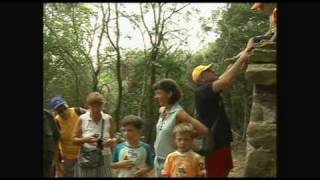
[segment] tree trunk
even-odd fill
[[[169,78],[169,71],[166,71],[165,76],[165,78]]]
[[[95,76],[93,76],[93,85],[92,90],[93,92],[97,92],[98,90],[98,78]]]
[[[116,51],[117,56],[116,69],[116,73],[118,85],[118,94],[117,103],[115,111],[115,118],[117,123],[120,119],[122,99],[122,90],[123,92],[121,73],[121,56],[119,42],[120,37],[119,18],[118,4],[116,2],[115,5],[115,11],[116,19],[115,17],[116,23],[116,29],[115,33],[116,37],[115,43],[112,39],[110,34],[109,25],[110,21],[111,13],[110,3],[108,3],[107,19],[104,23],[106,24],[106,33],[110,43],[115,51]],[[103,13],[103,17],[104,19],[106,14],[105,14],[102,4],[101,7]]]
[[[146,138],[148,143],[151,144],[152,144],[151,140],[152,134],[153,132],[149,130],[153,129],[154,126],[156,121],[155,116],[155,111],[153,93],[153,89],[152,87],[155,82],[155,78],[156,74],[155,75],[156,68],[151,62],[150,80],[148,96],[148,110],[146,122],[146,126],[145,127],[150,131],[146,131]]]
[[[117,107],[115,115],[116,120],[119,121],[121,117],[120,116],[121,112],[122,94],[123,89],[122,85],[121,70],[121,57],[119,43],[120,36],[119,21],[119,16],[118,5],[119,4],[115,3],[116,21],[116,27],[117,31],[116,32],[116,44],[115,49],[117,53],[117,71],[118,89],[118,100]]]
[[[120,62],[121,62],[120,58],[121,58],[119,53],[117,56],[116,70],[117,72],[118,89],[118,96],[116,109],[115,113],[115,117],[117,121],[119,121],[121,112],[122,95],[123,88],[122,87],[121,69],[121,67],[120,69],[121,65]]]
[[[146,90],[147,78],[148,65],[146,65],[144,71],[143,78],[142,93],[139,104],[138,116],[143,117],[142,113],[144,109],[143,108],[145,98],[144,98],[146,94]]]
[[[76,83],[75,81],[76,93],[76,104],[79,108],[80,106],[80,90],[79,85],[80,83],[79,78],[76,72],[75,74],[75,79]]]

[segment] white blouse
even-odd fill
[[[87,111],[86,113],[80,116],[80,120],[82,121],[82,127],[81,125],[82,133],[82,137],[89,137],[95,134],[99,134],[98,138],[101,138],[101,132],[102,124],[102,120],[104,120],[104,125],[103,138],[107,139],[110,138],[110,119],[113,118],[109,115],[102,112],[101,111],[102,118],[99,122],[98,125],[90,116],[90,111]],[[87,148],[96,148],[96,143],[93,144],[85,143],[82,145]],[[109,154],[111,153],[111,149],[109,148],[104,147],[103,152],[103,154]]]

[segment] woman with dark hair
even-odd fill
[[[182,95],[180,88],[174,80],[170,79],[164,79],[154,84],[155,98],[160,104],[160,108],[159,112],[160,114],[159,119],[156,126],[156,139],[154,144],[155,152],[155,160],[154,164],[156,177],[161,177],[161,171],[163,168],[164,162],[168,154],[175,151],[174,135],[173,131],[176,125],[180,123],[188,123],[192,124],[196,131],[197,136],[205,136],[209,130],[201,122],[195,119],[188,114],[183,109],[179,104],[179,101]]]

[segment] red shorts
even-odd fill
[[[205,164],[207,177],[225,177],[226,174],[233,168],[233,164],[231,150],[230,146],[226,146],[219,149],[211,155],[205,158]]]

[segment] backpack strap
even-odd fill
[[[102,120],[101,133],[101,138],[103,138],[104,129],[104,125],[105,123],[103,118]]]
[[[105,121],[103,118],[102,120],[101,133],[101,144],[103,140],[104,128]],[[104,147],[102,143],[101,146],[98,147],[102,150]]]

